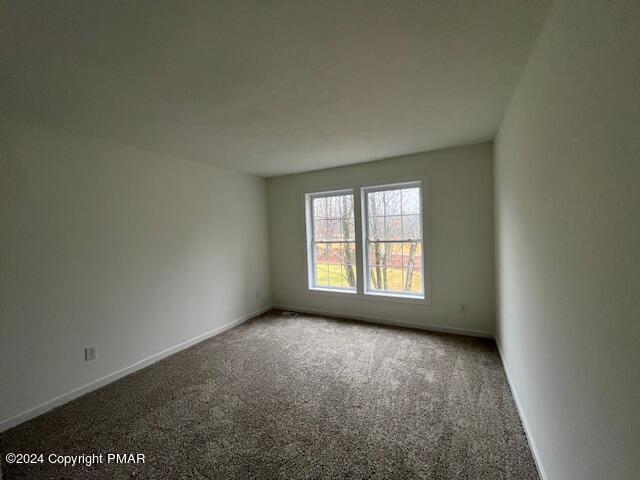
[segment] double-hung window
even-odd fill
[[[309,288],[313,290],[328,290],[363,295],[425,299],[425,264],[423,238],[422,185],[420,181],[385,185],[362,186],[355,196],[354,189],[306,194],[308,273]],[[355,229],[355,212],[361,213],[362,228]],[[360,271],[365,273],[359,278]]]
[[[309,246],[309,284],[311,289],[328,290],[334,290],[355,293],[357,278],[355,236],[354,196],[352,190],[307,194],[307,226]]]
[[[364,293],[382,295],[424,298],[424,263],[422,234],[421,183],[404,183],[394,185],[370,187],[363,188],[364,224],[363,233],[365,237],[364,242],[366,280]]]

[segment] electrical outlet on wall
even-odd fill
[[[259,291],[255,291],[255,299],[258,300],[260,299],[260,293]]]
[[[464,303],[459,303],[458,306],[458,311],[461,313],[466,313],[467,309],[467,305]]]
[[[96,348],[97,347],[94,346],[90,347],[85,347],[84,351],[85,361],[90,361],[95,359],[96,357]]]

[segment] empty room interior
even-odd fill
[[[640,3],[636,0],[291,0],[237,1],[0,0],[0,479],[197,479],[640,480]]]

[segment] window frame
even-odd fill
[[[427,263],[427,251],[425,247],[425,212],[424,205],[423,184],[422,180],[413,180],[360,187],[360,200],[362,219],[361,237],[362,247],[362,267],[363,275],[362,282],[364,295],[372,297],[378,297],[427,302],[430,297],[427,290],[427,277],[428,273],[426,269]],[[418,188],[419,196],[418,202],[420,207],[420,242],[422,254],[421,259],[421,271],[422,293],[416,294],[401,292],[379,290],[370,288],[371,274],[369,262],[369,246],[370,242],[369,233],[369,220],[367,194],[374,192],[406,189],[409,188]],[[401,243],[414,242],[415,239],[404,239],[383,241],[390,243]]]
[[[343,189],[308,193],[305,194],[305,209],[307,248],[307,273],[308,289],[315,292],[334,293],[338,294],[357,295],[359,283],[358,266],[358,235],[356,226],[357,222],[356,217],[356,206],[357,196],[354,188],[347,188]],[[315,219],[313,205],[313,200],[319,198],[332,197],[342,195],[351,195],[353,204],[354,236],[355,261],[353,265],[356,267],[356,286],[352,288],[332,287],[315,285],[316,262],[315,249],[316,242],[314,225]],[[352,241],[350,240],[335,241],[335,243],[345,243]],[[324,241],[320,243],[328,243]]]
[[[360,181],[355,181],[340,183],[327,183],[316,185],[316,189],[303,191],[301,200],[304,204],[302,219],[306,228],[306,244],[301,248],[303,252],[307,278],[306,294],[310,295],[341,298],[367,302],[397,303],[432,306],[431,281],[431,245],[429,241],[430,233],[429,227],[430,219],[428,206],[429,188],[428,178],[423,175],[412,175],[410,176],[381,177]],[[378,187],[382,189],[389,186],[409,185],[415,184],[420,186],[420,195],[422,242],[423,251],[422,268],[423,296],[411,296],[393,293],[387,294],[380,292],[366,292],[368,281],[367,258],[364,249],[366,245],[365,241],[366,215],[363,203],[364,190]],[[312,217],[309,212],[310,197],[317,196],[330,196],[342,193],[351,193],[354,197],[355,242],[357,271],[356,278],[356,291],[318,287],[313,286],[313,255],[311,238],[313,230]]]

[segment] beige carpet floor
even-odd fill
[[[539,478],[493,341],[310,316],[287,317],[274,310],[1,434],[4,479],[79,479],[413,479],[526,480]],[[110,464],[63,466],[48,464],[10,465],[3,461],[7,451],[68,455],[120,453],[144,453],[145,464]]]

